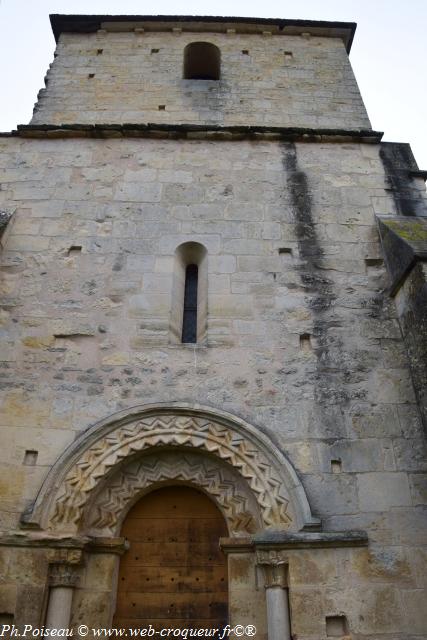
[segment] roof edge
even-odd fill
[[[194,32],[201,29],[195,29],[196,24],[205,24],[216,25],[216,29],[220,31],[220,25],[224,27],[229,24],[240,25],[249,31],[256,32],[254,28],[258,25],[262,27],[269,27],[278,34],[288,33],[290,36],[305,32],[324,37],[337,37],[342,39],[349,54],[357,25],[353,22],[303,20],[295,19],[241,17],[227,16],[156,15],[105,15],[73,14],[50,14],[50,20],[55,41],[58,42],[61,33],[94,33],[107,23],[146,23],[149,30],[163,30],[160,25],[170,23],[183,23],[192,24]]]

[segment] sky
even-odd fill
[[[170,0],[0,0],[0,71],[2,83],[2,94],[0,100],[0,131],[8,131],[29,122],[38,91],[45,85],[43,79],[54,52],[55,43],[50,27],[48,13],[112,14],[165,14],[243,16],[345,21],[357,22],[358,26],[350,57],[351,62],[374,129],[384,131],[384,140],[410,143],[420,168],[427,170],[427,85],[425,65],[427,50],[427,0],[316,0],[300,0],[296,2],[265,0],[261,3],[250,0],[183,0],[179,3]]]

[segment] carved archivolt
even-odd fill
[[[245,491],[244,483],[224,465],[220,465],[213,459],[192,454],[183,455],[165,451],[160,458],[156,456],[147,456],[130,464],[114,476],[99,495],[95,497],[92,504],[88,505],[85,530],[104,536],[118,536],[122,520],[131,506],[147,489],[151,489],[167,481],[177,481],[193,485],[202,489],[218,504],[226,519],[231,534],[253,533],[260,525],[256,509],[252,503],[248,487]]]
[[[57,496],[54,513],[50,523],[50,528],[63,523],[72,523],[77,526],[82,518],[83,510],[95,488],[104,476],[124,459],[152,447],[188,447],[204,450],[210,454],[214,454],[237,469],[246,480],[257,498],[262,514],[264,525],[268,526],[289,523],[291,518],[287,511],[288,499],[283,493],[284,487],[264,455],[240,435],[232,432],[224,426],[205,420],[189,416],[176,416],[164,415],[139,421],[135,424],[122,427],[109,434],[86,451],[68,474],[64,481],[61,494]]]
[[[259,430],[224,412],[188,405],[151,405],[130,410],[127,414],[118,414],[83,433],[58,460],[48,475],[33,506],[22,517],[22,523],[57,533],[84,533],[85,528],[113,530],[129,500],[162,479],[189,482],[212,494],[228,520],[230,531],[248,530],[252,525],[247,518],[247,510],[237,491],[232,492],[232,476],[251,503],[252,514],[261,528],[272,527],[297,529],[318,521],[312,517],[304,490],[291,464],[268,438]],[[182,457],[194,453],[199,455],[198,469],[190,459],[173,469],[165,463],[166,451],[179,451]],[[155,456],[164,463],[148,467],[146,456]],[[92,521],[87,515],[91,510],[96,515]]]

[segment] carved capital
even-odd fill
[[[51,564],[49,568],[49,585],[52,587],[66,587],[73,588],[78,585],[79,577],[75,565],[73,565],[62,563],[58,563],[54,564]]]
[[[257,550],[257,562],[263,571],[266,589],[275,587],[286,588],[288,587],[288,558],[279,550]]]

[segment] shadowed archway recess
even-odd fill
[[[221,54],[219,48],[214,44],[207,42],[191,42],[185,47],[184,54],[184,68],[183,75],[184,79],[203,80],[212,80],[216,81],[220,79]]]
[[[246,518],[249,514],[258,529],[271,528],[294,531],[319,522],[312,515],[304,490],[291,464],[264,433],[242,420],[225,412],[188,404],[159,404],[137,407],[111,417],[86,430],[64,453],[53,466],[42,486],[32,508],[21,517],[22,524],[54,533],[83,534],[105,534],[105,526],[112,533],[123,518],[123,509],[117,508],[117,521],[107,524],[101,519],[99,527],[89,516],[112,496],[121,474],[129,485],[129,464],[140,464],[142,471],[130,470],[135,486],[134,492],[130,491],[130,502],[124,510],[144,492],[144,479],[150,466],[148,456],[154,453],[163,469],[153,481],[178,479],[203,490],[212,497],[222,511],[231,532],[236,533],[234,516]],[[180,468],[179,462],[175,464],[175,470],[168,472],[167,452],[197,455],[197,461],[189,460]],[[200,465],[209,465],[212,480],[203,486]],[[238,478],[238,489],[233,493],[230,489]],[[250,509],[248,515],[242,507],[243,502]]]

